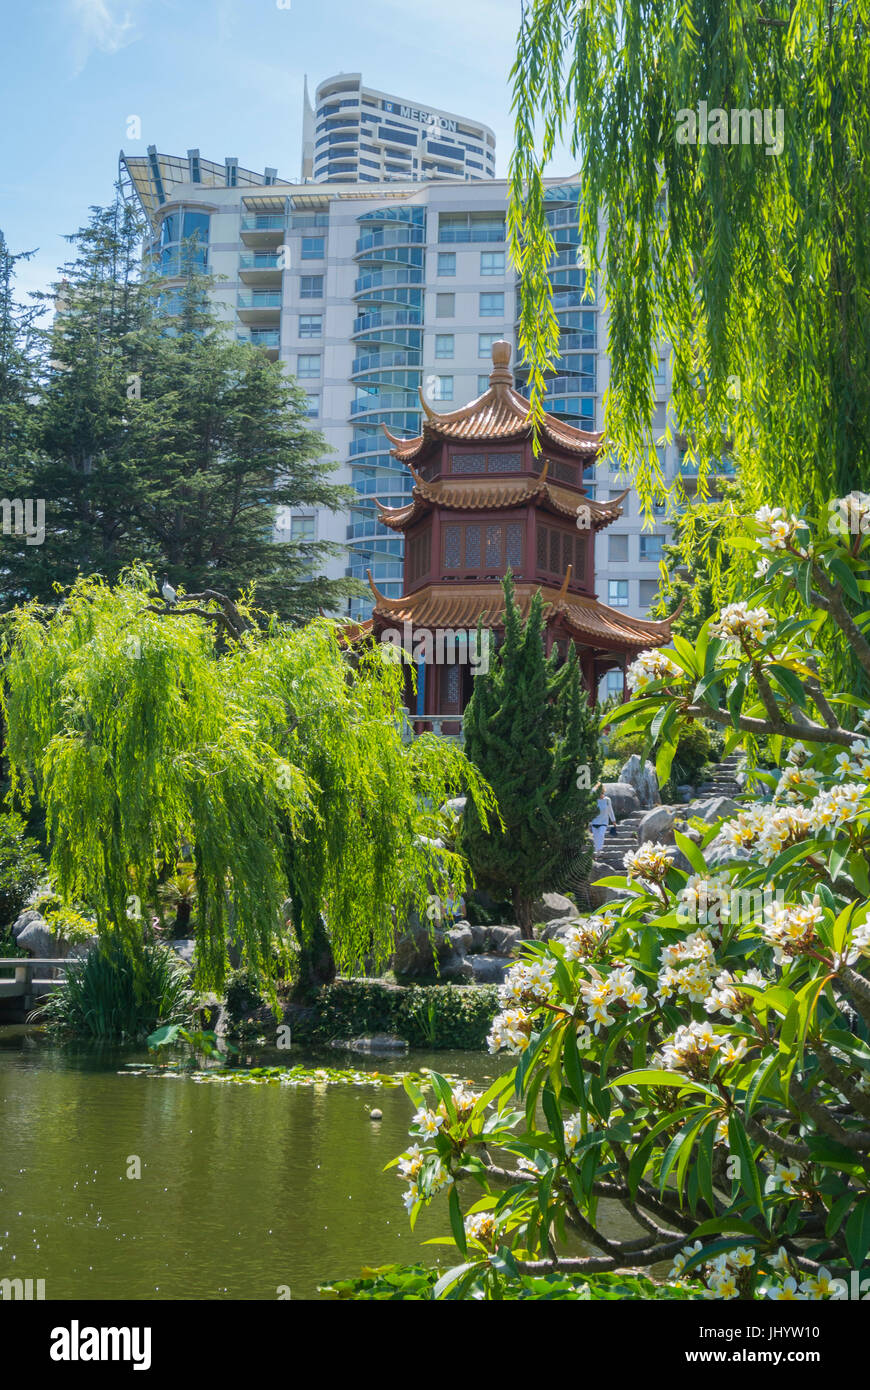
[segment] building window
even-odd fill
[[[616,608],[627,608],[629,605],[629,585],[627,580],[608,580],[608,602],[611,607]]]
[[[321,373],[321,359],[320,355],[299,355],[297,361],[297,377],[301,379],[310,378],[319,378]]]
[[[479,297],[479,316],[484,317],[504,317],[504,292],[495,293],[481,293]]]
[[[435,354],[436,358],[452,358],[454,355],[454,334],[436,334],[435,339]]]
[[[489,388],[490,383],[488,374],[479,374],[477,380],[477,387],[478,395],[484,394]]]
[[[303,237],[301,241],[301,259],[323,259],[325,251],[325,238],[321,237]]]
[[[455,276],[456,272],[456,254],[452,253],[438,252],[437,271],[438,276]]]
[[[299,319],[299,333],[298,335],[300,339],[311,338],[317,338],[322,336],[322,315],[302,314]]]
[[[320,411],[320,397],[316,394],[306,394],[306,414],[308,418],[318,418]]]
[[[291,540],[298,543],[314,542],[316,529],[316,518],[312,516],[292,516],[291,521]]]
[[[453,376],[435,376],[434,382],[432,399],[438,401],[449,401],[453,400],[453,394],[454,380]]]
[[[438,293],[436,296],[436,317],[441,318],[451,318],[455,316],[455,293]]]
[[[664,536],[659,534],[640,536],[640,560],[645,561],[660,562],[663,558],[663,552]]]
[[[502,276],[505,272],[505,253],[501,251],[486,251],[480,253],[480,276]]]
[[[300,298],[309,298],[318,299],[323,297],[323,275],[304,275],[300,277]]]
[[[655,602],[658,594],[659,586],[659,581],[656,579],[641,579],[639,582],[639,602],[641,610],[649,610]]]
[[[480,333],[478,336],[478,358],[491,358],[491,350],[494,343],[503,339],[501,333]]]
[[[439,243],[479,242],[501,242],[505,240],[504,213],[467,213],[443,213],[439,215]],[[448,167],[444,172],[453,173]]]
[[[621,699],[624,688],[624,677],[623,672],[619,669],[608,671],[605,680],[605,696],[608,698],[616,697]]]
[[[628,561],[628,535],[611,534],[608,538],[608,560],[612,563],[623,563]]]

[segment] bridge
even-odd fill
[[[64,981],[54,977],[57,970],[65,971],[69,964],[68,959],[25,957],[0,957],[0,1018],[8,1018],[7,1007],[16,1014],[25,1014],[35,1007],[40,998],[56,989]],[[11,979],[8,974],[10,970],[14,972]]]

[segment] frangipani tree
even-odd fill
[[[483,817],[494,812],[492,793],[455,744],[429,736],[403,745],[400,726],[401,672],[372,649],[351,669],[334,623],[321,619],[300,630],[252,623],[250,605],[209,593],[172,607],[154,600],[154,579],[144,568],[134,568],[113,589],[97,578],[79,580],[52,616],[33,604],[14,610],[5,632],[2,698],[14,798],[43,802],[57,891],[94,908],[101,931],[122,931],[141,941],[143,907],[154,901],[158,883],[190,850],[197,878],[197,966],[202,985],[221,985],[231,936],[254,972],[270,979],[273,939],[286,930],[286,899],[303,942],[317,934],[324,914],[338,967],[352,971],[369,955],[380,963],[391,953],[396,928],[413,906],[423,915],[430,892],[462,891],[468,876],[463,858],[436,846],[439,806],[461,790],[474,799]]]
[[[578,919],[553,940],[527,947],[526,959],[510,971],[489,1041],[492,1052],[516,1054],[517,1066],[481,1096],[437,1082],[434,1102],[415,1089],[414,1145],[399,1161],[412,1216],[440,1190],[449,1193],[453,1238],[465,1262],[440,1282],[445,1293],[485,1290],[494,1273],[591,1272],[672,1261],[672,1273],[720,1297],[846,1297],[870,1250],[870,743],[867,708],[849,694],[821,690],[811,644],[820,620],[844,625],[861,661],[870,663],[865,635],[870,615],[855,623],[844,610],[843,593],[870,590],[865,524],[870,525],[870,497],[841,498],[816,529],[804,518],[761,510],[744,540],[765,551],[758,590],[705,624],[694,647],[678,639],[672,649],[643,654],[630,671],[635,698],[607,720],[645,731],[666,766],[681,725],[697,717],[713,718],[728,727],[731,746],[766,735],[777,769],[752,774],[759,792],[742,810],[693,838],[676,832],[674,846],[647,843],[626,856],[626,877],[607,880],[629,895],[606,912]],[[617,1239],[608,1202],[633,1215],[637,1236]],[[804,617],[781,616],[793,585],[807,604]],[[484,1195],[462,1205],[470,1180]],[[690,868],[675,866],[677,848]],[[589,1253],[575,1254],[578,1236]]]

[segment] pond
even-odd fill
[[[187,1076],[124,1075],[131,1063],[155,1061],[152,1053],[53,1043],[34,1030],[0,1028],[0,1277],[44,1279],[46,1299],[275,1299],[279,1286],[288,1286],[293,1298],[314,1298],[319,1281],[356,1275],[365,1264],[426,1261],[446,1252],[421,1243],[450,1229],[444,1202],[423,1213],[413,1233],[402,1203],[403,1183],[383,1166],[407,1146],[412,1105],[403,1088],[364,1086],[295,1087],[272,1085],[198,1084]],[[468,1052],[411,1053],[388,1061],[340,1051],[314,1057],[293,1049],[256,1058],[257,1063],[345,1067],[385,1072],[431,1067],[481,1084],[507,1066],[507,1060]],[[141,1159],[141,1179],[127,1177],[131,1156]],[[384,1112],[380,1122],[368,1117],[375,1106]]]

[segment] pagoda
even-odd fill
[[[518,604],[524,617],[538,588],[544,598],[547,654],[556,644],[567,657],[570,642],[576,648],[586,689],[594,700],[600,678],[608,669],[625,667],[642,650],[662,646],[671,640],[670,620],[653,621],[632,617],[600,603],[594,594],[595,535],[620,517],[626,492],[605,504],[587,495],[583,471],[597,462],[604,435],[582,431],[546,413],[539,427],[540,454],[535,456],[529,401],[514,388],[508,342],[494,342],[489,390],[460,409],[444,414],[433,412],[420,392],[424,417],[423,434],[403,441],[384,428],[394,457],[407,467],[414,481],[409,503],[397,509],[378,505],[381,523],[405,536],[403,595],[395,599],[382,596],[368,575],[375,602],[371,620],[364,625],[381,643],[403,632],[406,651],[428,635],[430,651],[444,652],[443,635],[448,634],[447,657],[417,662],[417,692],[410,706],[416,732],[433,727],[445,733],[458,732],[458,720],[471,696],[475,663],[459,636],[476,633],[479,622],[499,640],[504,614],[503,577],[511,570]]]

